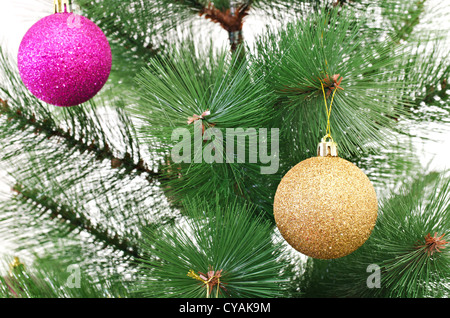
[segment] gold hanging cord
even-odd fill
[[[331,112],[334,96],[335,92],[336,93],[337,89],[334,89],[331,100],[330,107],[328,108],[327,102],[327,98],[325,93],[324,86],[322,80],[320,80],[326,109],[327,116],[327,120],[326,135],[321,139],[325,142],[327,138],[330,138],[333,143],[334,141],[331,135],[331,127],[330,120]],[[323,41],[324,37],[324,30],[322,30],[320,39],[322,50],[324,50],[324,45]],[[325,59],[326,71],[328,74],[328,63],[325,53]],[[324,21],[324,28],[325,26],[327,21],[328,20]]]
[[[336,80],[334,78],[334,76],[330,79],[328,74],[327,77],[330,81],[330,87],[329,89],[333,90],[330,104],[328,107],[327,100],[327,95],[325,92],[323,80],[319,78],[324,99],[324,103],[326,108],[327,121],[326,134],[318,145],[317,152],[318,156],[326,157],[329,156],[337,157],[338,153],[337,144],[335,143],[331,134],[331,125],[330,120],[332,107],[335,93],[339,89],[343,88],[339,87],[340,81],[333,87],[331,80],[335,81],[339,78],[339,74],[337,74]],[[322,30],[320,40],[321,47],[323,51],[325,58],[326,73],[329,73],[328,63],[324,49],[324,45],[323,41],[324,37],[324,30]],[[324,20],[324,26],[325,27],[327,20]],[[331,141],[327,141],[328,138]]]
[[[317,150],[317,155],[323,157],[330,157],[328,156],[337,157],[338,155],[338,148],[331,135],[331,127],[330,120],[332,107],[333,103],[334,95],[338,89],[334,89],[331,100],[330,106],[328,108],[326,94],[324,88],[322,80],[320,80],[321,82],[322,91],[324,96],[324,101],[326,109],[327,119],[327,123],[326,134],[318,145]],[[328,137],[331,141],[327,141]]]
[[[325,139],[330,138],[333,142],[333,139],[331,135],[331,127],[330,120],[332,107],[335,93],[336,93],[337,89],[334,89],[329,107],[328,107],[326,95],[324,88],[324,86],[322,80],[320,80],[324,99],[324,103],[326,108],[327,120],[326,134],[323,138],[323,140],[327,140]]]

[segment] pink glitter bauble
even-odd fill
[[[19,71],[23,82],[33,95],[43,101],[56,106],[75,106],[87,101],[96,95],[105,84],[110,74],[112,63],[111,49],[106,37],[99,27],[85,17],[66,12],[64,13],[55,13],[40,20],[27,31],[19,47],[18,60]]]

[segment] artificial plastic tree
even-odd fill
[[[404,136],[401,124],[421,121],[414,115],[422,102],[437,95],[444,102],[449,69],[447,56],[436,56],[440,42],[429,35],[436,30],[415,32],[432,9],[425,0],[415,3],[400,0],[378,1],[147,1],[78,0],[73,8],[94,21],[105,33],[112,46],[113,64],[110,79],[101,93],[88,103],[63,110],[35,99],[22,84],[13,59],[2,51],[1,71],[0,138],[3,165],[8,169],[12,194],[2,194],[0,233],[18,246],[11,254],[22,253],[27,275],[15,275],[16,287],[12,293],[9,282],[0,290],[3,297],[184,297],[283,297],[322,296],[325,289],[334,297],[350,295],[347,286],[357,286],[367,291],[356,296],[449,296],[443,287],[449,279],[447,239],[448,225],[444,222],[448,189],[445,182],[433,184],[441,193],[433,197],[430,209],[416,208],[427,196],[416,183],[405,183],[405,191],[380,200],[379,219],[368,242],[351,255],[332,262],[304,259],[282,244],[273,219],[272,203],[277,185],[289,168],[314,154],[318,140],[325,134],[327,125],[321,83],[325,85],[325,102],[335,96],[330,126],[342,149],[341,155],[362,167],[381,189],[387,169],[391,186],[405,179],[405,164],[411,179],[418,159],[395,140]],[[171,159],[173,129],[180,128],[193,132],[195,128],[220,130],[261,128],[279,130],[278,170],[269,174],[260,173],[267,161],[227,162],[227,153],[218,153],[223,162],[179,163]],[[61,265],[78,264],[94,281],[84,281],[82,289],[73,289],[61,276]],[[363,273],[369,262],[378,264],[382,270],[381,289],[369,289]],[[246,38],[246,20],[256,19],[271,26],[255,39]],[[229,41],[218,49],[208,35],[216,27]],[[406,225],[401,222],[403,216],[415,224],[410,234],[394,235],[392,230]],[[213,138],[202,140],[199,149],[214,152]],[[360,275],[343,275],[339,270],[354,266]],[[407,263],[416,256],[424,266],[412,267]],[[426,55],[422,49],[424,42],[435,46]],[[406,195],[414,196],[409,208],[402,201]],[[241,146],[249,147],[252,135],[248,133]],[[387,149],[400,149],[399,154],[389,150],[383,159],[377,156]],[[393,266],[392,255],[402,259],[402,264]],[[197,34],[208,40],[195,43]],[[187,32],[182,29],[200,21]],[[269,150],[274,142],[266,140]],[[429,293],[439,288],[443,293]]]

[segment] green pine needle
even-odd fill
[[[280,297],[285,287],[286,277],[282,267],[286,266],[279,258],[283,250],[279,242],[274,241],[273,228],[270,223],[254,216],[252,206],[239,204],[235,200],[222,207],[217,199],[212,198],[209,203],[199,199],[189,200],[186,204],[187,217],[180,220],[172,227],[162,228],[158,231],[146,230],[142,243],[145,255],[140,261],[142,270],[139,279],[139,293],[145,296],[158,297],[196,298],[201,297]],[[211,287],[211,294],[207,293],[206,284],[193,277],[201,273],[206,274],[210,270],[214,272],[221,271],[220,283]]]
[[[169,58],[152,60],[150,67],[143,70],[136,78],[143,101],[132,110],[144,124],[141,131],[144,137],[151,136],[161,142],[161,153],[166,156],[162,168],[168,179],[167,186],[168,194],[176,200],[195,196],[214,197],[217,192],[227,201],[226,194],[232,193],[241,198],[250,199],[257,204],[265,205],[265,212],[270,211],[268,205],[271,197],[270,184],[275,185],[272,175],[265,175],[263,180],[260,168],[264,165],[260,161],[253,163],[247,158],[245,163],[230,162],[225,151],[225,140],[223,144],[224,152],[217,155],[222,159],[211,163],[203,161],[199,163],[194,162],[195,147],[188,163],[173,163],[169,156],[170,150],[179,141],[170,139],[175,129],[180,128],[189,129],[192,141],[190,146],[194,147],[194,124],[188,124],[188,119],[195,115],[201,115],[206,111],[211,112],[202,122],[205,128],[212,128],[220,130],[225,139],[227,128],[255,129],[266,128],[270,137],[270,123],[273,114],[271,106],[274,98],[261,77],[255,76],[256,72],[248,62],[236,59],[223,50],[216,54],[213,50],[205,52],[199,52],[191,48],[183,48]],[[202,143],[200,151],[204,152],[213,141]],[[254,187],[254,185],[266,183],[263,187]],[[248,154],[249,147],[247,143],[245,147]],[[248,143],[248,136],[244,142]]]
[[[364,153],[377,146],[385,147],[389,145],[397,120],[406,114],[402,97],[406,83],[402,81],[405,70],[401,63],[402,57],[400,50],[389,41],[381,41],[374,45],[374,31],[365,27],[364,19],[347,7],[308,15],[304,20],[288,24],[282,31],[270,32],[259,40],[257,47],[258,54],[256,62],[264,68],[266,80],[274,89],[278,96],[277,110],[279,115],[276,119],[282,122],[285,128],[281,132],[295,148],[293,152],[291,145],[288,155],[294,153],[293,163],[313,154],[318,143],[324,135],[327,123],[326,107],[321,86],[322,80],[327,97],[327,106],[331,104],[332,93],[336,90],[331,115],[331,134],[339,145],[341,156]],[[342,80],[339,84],[340,89],[331,89],[329,83],[334,84],[333,75]]]

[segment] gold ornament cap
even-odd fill
[[[336,141],[335,143],[331,137],[330,138],[331,141],[327,141],[327,137],[324,137],[318,145],[317,150],[317,156],[322,157],[330,157],[328,156],[334,157],[338,157],[338,147]]]
[[[72,12],[72,0],[54,0],[54,12],[57,13]]]

